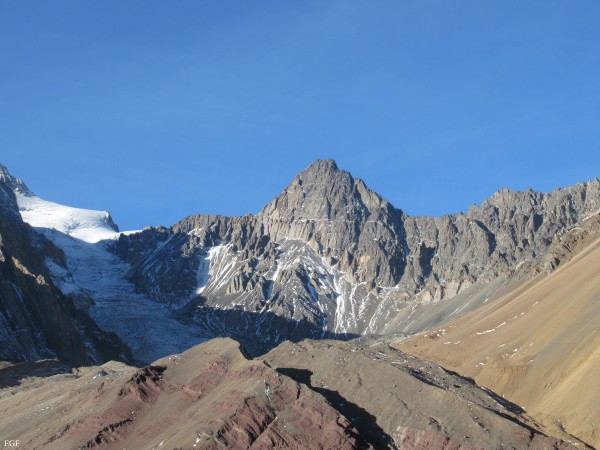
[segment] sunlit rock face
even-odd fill
[[[137,288],[159,303],[177,305],[179,321],[196,325],[207,336],[230,336],[243,341],[251,353],[261,353],[285,339],[340,337],[397,332],[415,333],[478,306],[489,299],[507,277],[524,264],[529,264],[543,257],[555,237],[600,209],[600,183],[596,180],[546,194],[530,191],[514,192],[503,189],[466,213],[436,217],[411,217],[369,189],[363,181],[338,168],[333,160],[315,162],[297,176],[284,191],[255,216],[229,217],[205,215],[190,216],[169,228],[149,228],[140,233],[121,237],[113,250],[132,266],[127,277]]]

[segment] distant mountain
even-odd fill
[[[0,167],[0,360],[19,361],[47,358],[57,358],[64,362],[77,365],[100,362],[110,359],[130,360],[129,351],[116,336],[102,332],[88,316],[74,307],[73,299],[65,296],[54,284],[45,261],[66,265],[63,252],[42,236],[34,232],[32,228],[21,219],[13,190],[30,196],[29,191],[23,183],[10,175],[4,166]]]
[[[140,233],[120,237],[113,250],[132,266],[127,277],[136,287],[158,303],[182,306],[177,316],[183,322],[197,326],[205,336],[230,336],[238,339],[253,355],[263,352],[285,339],[355,336],[365,334],[414,333],[475,308],[489,300],[516,269],[542,258],[556,237],[600,209],[600,182],[596,180],[548,193],[499,191],[481,205],[471,207],[467,213],[438,217],[410,217],[367,188],[364,182],[339,169],[333,160],[315,162],[296,177],[287,188],[258,214],[234,218],[206,215],[191,216],[169,228],[149,228]]]
[[[20,251],[39,262],[40,270],[44,270],[52,284],[60,289],[53,288],[57,295],[64,294],[67,304],[74,305],[77,314],[90,320],[90,316],[101,329],[107,332],[114,332],[130,346],[137,361],[150,361],[164,355],[179,352],[206,339],[197,335],[197,330],[169,318],[169,313],[146,296],[136,293],[133,285],[124,278],[131,267],[108,249],[122,234],[107,211],[96,211],[69,207],[47,201],[37,196],[20,180],[11,175],[5,167],[1,166],[0,183],[10,195],[5,202],[12,219],[6,229],[14,231],[25,228],[32,238],[18,246]],[[19,359],[35,359],[38,357],[26,354]],[[106,360],[104,355],[94,361],[99,362]],[[9,308],[5,314],[13,314]],[[43,244],[34,244],[32,239]],[[113,359],[119,359],[111,354]]]
[[[472,206],[467,213],[437,217],[410,217],[329,160],[316,161],[298,175],[285,190],[255,216],[229,217],[206,215],[191,216],[170,227],[147,228],[139,232],[119,233],[108,213],[72,208],[45,201],[33,194],[21,181],[7,175],[5,185],[14,191],[22,218],[64,252],[64,262],[46,258],[54,283],[105,330],[116,332],[133,350],[137,359],[147,362],[217,336],[235,337],[253,355],[264,353],[282,341],[329,337],[348,338],[365,334],[416,333],[474,309],[491,300],[515,274],[544,257],[554,239],[600,209],[600,182],[596,180],[548,193],[499,191],[479,206]]]

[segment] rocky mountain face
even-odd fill
[[[343,343],[332,341],[285,343],[263,358],[248,359],[237,343],[229,339],[214,339],[179,354],[161,359],[148,366],[138,369],[114,362],[73,370],[49,362],[25,363],[0,369],[0,429],[5,437],[19,439],[22,447],[51,449],[82,448],[121,449],[125,448],[248,449],[422,449],[439,450],[483,448],[542,449],[585,448],[569,435],[566,441],[547,436],[518,407],[462,377],[393,349],[381,342]]]
[[[600,182],[596,180],[548,193],[499,191],[479,206],[473,206],[465,213],[437,217],[411,217],[366,187],[364,182],[339,169],[333,160],[317,161],[299,174],[288,187],[256,215],[237,217],[193,215],[169,227],[148,228],[140,232],[119,234],[108,213],[71,208],[44,201],[29,191],[24,184],[4,171],[5,198],[10,190],[16,194],[21,216],[39,232],[17,246],[31,258],[39,258],[39,266],[29,271],[37,276],[46,269],[47,281],[59,287],[85,316],[90,315],[103,329],[115,332],[133,349],[138,360],[148,362],[160,356],[181,351],[210,337],[227,336],[239,340],[250,354],[259,356],[286,339],[297,341],[306,338],[349,338],[367,334],[416,333],[480,307],[499,293],[513,274],[546,258],[553,241],[600,209]],[[23,228],[13,200],[5,200],[11,219],[4,234]]]
[[[95,363],[109,359],[129,360],[130,356],[127,349],[116,336],[102,332],[88,316],[75,308],[72,300],[64,295],[54,284],[46,263],[46,258],[66,267],[64,252],[23,222],[19,213],[14,193],[14,189],[24,189],[24,184],[10,176],[4,167],[0,165],[0,360],[19,361],[47,358],[57,358],[64,362],[77,365]]]
[[[503,189],[466,213],[438,217],[410,217],[367,188],[364,182],[339,169],[333,160],[316,162],[300,173],[284,191],[255,216],[229,217],[206,215],[191,216],[168,228],[149,228],[140,233],[119,237],[112,250],[132,267],[127,277],[137,288],[157,302],[178,308],[177,319],[200,328],[206,336],[230,336],[242,341],[251,354],[260,354],[285,339],[340,337],[397,332],[414,333],[480,305],[491,297],[506,278],[522,265],[532,263],[543,257],[554,240],[600,208],[600,182],[596,180],[545,194],[532,191],[514,192]],[[486,298],[475,293],[487,292]]]

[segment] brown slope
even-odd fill
[[[536,429],[537,425],[520,412],[519,408],[479,387],[470,380],[453,374],[436,365],[394,349],[378,339],[362,339],[350,342],[328,341],[304,341],[298,344],[286,342],[264,356],[265,360],[279,371],[309,386],[324,396],[347,417],[351,419],[356,428],[379,448],[424,449],[480,449],[509,448],[517,449],[534,448],[542,449],[577,448],[565,442],[545,436]]]
[[[340,449],[369,448],[346,418],[333,408],[318,394],[270,368],[262,361],[247,360],[240,351],[237,343],[228,339],[217,339],[195,347],[182,354],[161,359],[151,366],[137,369],[116,363],[108,363],[100,367],[83,369],[75,373],[65,373],[45,378],[21,379],[21,383],[0,389],[0,436],[7,439],[19,439],[21,448],[68,449],[85,448],[128,449],[177,448],[196,449],[239,448],[268,449],[272,448],[315,449],[333,448]]]
[[[112,362],[99,367],[74,371],[50,361],[21,364],[0,369],[0,379],[6,381],[0,388],[0,434],[3,438],[20,440],[20,448],[71,449],[79,448],[134,449],[184,448],[189,449],[246,448],[340,449],[389,448],[441,450],[482,448],[543,449],[575,448],[568,443],[543,435],[515,406],[483,390],[470,381],[447,372],[435,364],[422,361],[377,342],[305,341],[299,344],[285,343],[261,360],[248,360],[235,342],[227,339],[215,339],[141,369]]]
[[[596,447],[600,447],[600,388],[597,383],[600,366],[600,251],[599,218],[595,217],[557,241],[541,267],[543,274],[507,293],[495,301],[431,332],[414,337],[400,344],[400,348],[435,361],[446,367],[473,378],[480,384],[488,387],[521,406],[552,430],[564,430]],[[557,269],[548,276],[544,275],[558,265]]]

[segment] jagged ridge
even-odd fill
[[[437,217],[410,217],[367,188],[364,182],[339,169],[333,160],[316,162],[300,173],[284,191],[255,216],[229,217],[202,215],[188,217],[168,229],[147,229],[141,234],[121,237],[114,250],[132,265],[129,277],[136,286],[160,302],[179,303],[192,299],[180,314],[183,320],[195,322],[209,335],[246,336],[246,343],[258,353],[287,338],[322,337],[331,333],[355,335],[369,333],[414,332],[458,314],[460,308],[473,309],[487,299],[470,295],[478,288],[490,286],[491,293],[519,264],[543,257],[555,237],[600,208],[600,183],[596,180],[548,193],[499,191],[479,206],[473,206],[467,213]],[[287,326],[270,327],[273,316],[290,322]]]

